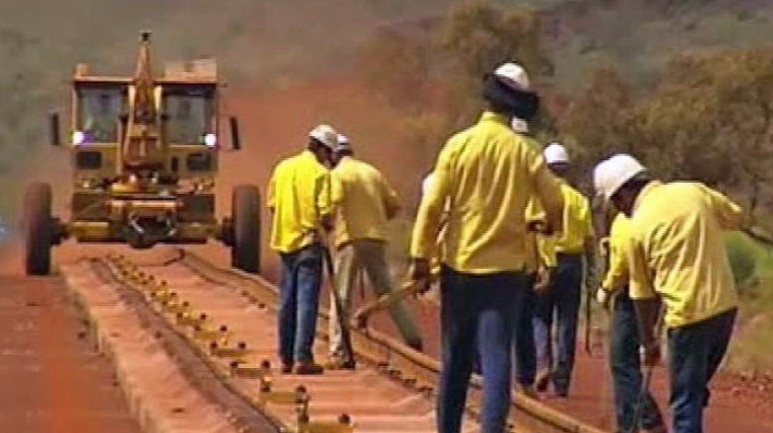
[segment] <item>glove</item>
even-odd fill
[[[537,276],[537,280],[534,285],[534,290],[539,296],[548,292],[551,286],[555,268],[547,267],[540,267]]]
[[[639,351],[642,365],[647,367],[651,367],[659,364],[661,357],[660,346],[657,340],[652,341],[641,345]]]

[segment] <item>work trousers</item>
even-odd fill
[[[294,252],[280,254],[282,270],[280,284],[280,298],[278,319],[279,339],[279,354],[282,362],[288,364],[294,362],[313,362],[312,347],[315,336],[319,296],[322,277],[322,266],[323,256],[322,247],[319,243],[315,243]]]
[[[703,408],[708,405],[709,395],[708,385],[724,357],[731,337],[737,309],[733,309],[702,321],[684,326],[668,329],[669,372],[671,387],[670,404],[673,415],[672,433],[703,433]]]
[[[516,323],[514,351],[515,367],[515,378],[517,383],[524,387],[530,387],[534,385],[537,367],[536,348],[533,323],[534,311],[537,301],[537,296],[534,290],[534,285],[536,281],[536,274],[531,273],[526,276],[523,298],[519,310]]]
[[[377,297],[387,294],[393,290],[393,280],[391,276],[385,254],[386,246],[385,242],[374,240],[354,240],[344,245],[338,249],[336,257],[336,271],[334,287],[342,304],[344,319],[349,320],[351,305],[351,294],[357,277],[363,270],[367,275]],[[402,302],[396,302],[388,309],[392,318],[407,344],[416,347],[421,346],[421,337],[410,312]],[[331,356],[344,358],[345,354],[340,325],[335,299],[331,292],[331,319],[329,323],[330,341],[330,352]]]
[[[473,358],[479,353],[483,380],[483,402],[480,420],[482,433],[504,433],[511,397],[512,339],[520,303],[524,292],[525,278],[523,273],[507,272],[484,275],[475,275],[458,272],[444,265],[441,271],[441,368],[437,409],[438,433],[460,433],[469,382],[473,367]]]
[[[557,254],[557,268],[551,286],[547,292],[538,296],[534,321],[534,331],[537,350],[537,358],[540,368],[548,370],[557,394],[565,396],[568,392],[575,358],[576,337],[582,285],[583,263],[582,254]],[[553,331],[554,313],[556,320],[556,357],[553,356]]]
[[[663,419],[656,402],[649,392],[641,396],[642,378],[639,352],[640,340],[634,305],[626,290],[618,295],[615,300],[610,327],[610,366],[612,374],[617,425],[617,432],[626,433],[637,430],[632,429],[638,404],[641,404],[639,426],[643,429],[651,429],[663,425]]]

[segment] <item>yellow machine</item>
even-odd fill
[[[74,174],[70,222],[63,222],[52,216],[52,195],[50,185],[41,183],[29,185],[25,195],[26,251],[25,256],[26,272],[31,275],[45,275],[51,271],[51,247],[69,238],[82,242],[125,243],[134,248],[149,248],[159,243],[181,244],[204,243],[211,238],[216,238],[232,249],[232,266],[254,273],[259,272],[259,191],[254,185],[239,185],[232,192],[232,216],[217,222],[215,215],[214,181],[218,166],[218,153],[222,150],[219,112],[220,86],[214,61],[204,60],[168,65],[163,76],[153,75],[150,56],[150,32],[143,32],[136,71],[133,77],[107,77],[90,75],[87,65],[78,65],[73,81],[71,114],[72,124],[70,145]],[[51,145],[61,144],[58,113],[50,117]],[[240,146],[237,119],[230,117],[229,122],[232,147],[237,150]]]

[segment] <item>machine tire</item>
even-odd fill
[[[231,262],[233,267],[249,273],[256,274],[260,272],[260,197],[258,188],[252,185],[238,185],[233,189],[232,201],[233,243],[231,247]]]
[[[25,270],[27,275],[41,276],[50,274],[51,262],[51,252],[53,244],[54,231],[52,213],[52,194],[51,185],[44,183],[35,183],[28,186],[25,192],[24,205],[25,259]]]

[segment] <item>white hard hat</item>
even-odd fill
[[[523,91],[530,91],[530,81],[528,75],[523,67],[513,62],[509,62],[501,65],[494,71],[494,75],[504,84],[516,90]]]
[[[569,163],[569,158],[568,153],[565,147],[558,143],[551,143],[544,149],[543,154],[545,159],[548,164],[561,163]]]
[[[628,154],[617,154],[606,160],[601,162],[595,167],[593,175],[594,187],[597,192],[602,195],[608,200],[627,182],[647,169],[637,160]]]
[[[434,171],[428,174],[423,180],[422,185],[422,195],[426,195],[427,192],[430,187],[432,182],[434,178]]]
[[[335,129],[330,126],[325,124],[322,124],[317,126],[309,132],[309,137],[314,139],[326,147],[332,150],[336,149],[338,145],[338,135]]]
[[[351,147],[350,142],[348,137],[343,134],[338,133],[337,138],[337,146],[335,150],[339,152],[342,151],[351,150]]]

